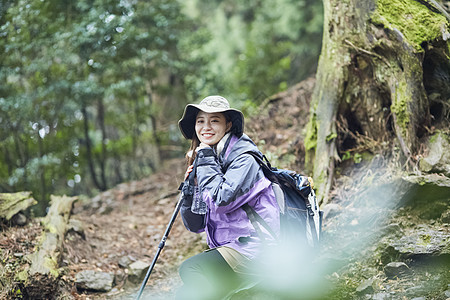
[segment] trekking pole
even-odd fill
[[[169,223],[167,227],[160,243],[159,243],[157,251],[149,268],[140,288],[138,295],[136,299],[137,300],[139,300],[142,294],[146,284],[149,278],[158,258],[161,252],[165,245],[165,243],[173,225],[180,210],[182,202],[183,202],[183,194],[182,192],[176,206]]]

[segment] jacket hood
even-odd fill
[[[252,152],[262,157],[262,153],[258,149],[255,143],[244,133],[240,138],[235,135],[231,135],[228,139],[222,152],[220,153],[219,158],[223,163],[223,167],[227,168],[230,163],[238,156],[244,153]]]

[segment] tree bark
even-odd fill
[[[37,246],[36,251],[28,256],[31,264],[28,270],[29,278],[26,284],[27,293],[34,295],[42,295],[47,294],[52,295],[52,291],[46,290],[56,288],[56,283],[60,275],[59,266],[64,238],[67,230],[67,226],[73,205],[78,197],[56,196],[51,195],[51,205],[47,215],[43,221],[44,230]]]
[[[84,104],[81,110],[83,116],[84,132],[86,148],[86,157],[88,162],[89,168],[90,173],[94,184],[99,190],[104,190],[102,186],[98,180],[97,181],[97,177],[95,169],[95,163],[93,158],[91,142],[89,135],[89,124],[87,110]]]
[[[0,218],[4,219],[8,221],[16,214],[20,212],[25,210],[33,205],[37,204],[37,201],[31,197],[31,192],[19,192],[17,193],[0,193]]]
[[[98,120],[102,135],[102,142],[101,153],[99,158],[100,170],[100,175],[102,190],[106,190],[108,185],[107,186],[106,171],[107,152],[106,145],[107,137],[105,123],[105,114],[103,101],[101,98],[98,102],[97,111],[98,109]]]
[[[430,105],[423,82],[423,59],[432,48],[440,47],[448,54],[448,44],[445,40],[448,33],[448,22],[438,10],[414,0],[370,0],[366,1],[352,0],[345,1],[331,0],[324,0],[324,31],[322,49],[316,76],[316,83],[311,106],[307,137],[305,141],[307,167],[313,171],[319,201],[323,204],[328,203],[328,196],[333,180],[334,168],[340,160],[339,154],[359,148],[363,148],[360,140],[353,138],[358,135],[379,143],[396,139],[406,160],[414,159],[419,149],[419,139],[427,130],[430,125]],[[352,136],[338,129],[338,122],[344,123]]]

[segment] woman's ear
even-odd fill
[[[232,126],[233,125],[231,121],[228,121],[227,124],[226,128],[226,132],[229,132],[231,130]]]

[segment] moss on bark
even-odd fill
[[[377,0],[377,8],[371,17],[374,24],[381,25],[400,34],[417,52],[423,52],[422,43],[426,41],[432,41],[441,37],[443,28],[445,28],[449,25],[445,16],[430,10],[426,5],[414,0]]]

